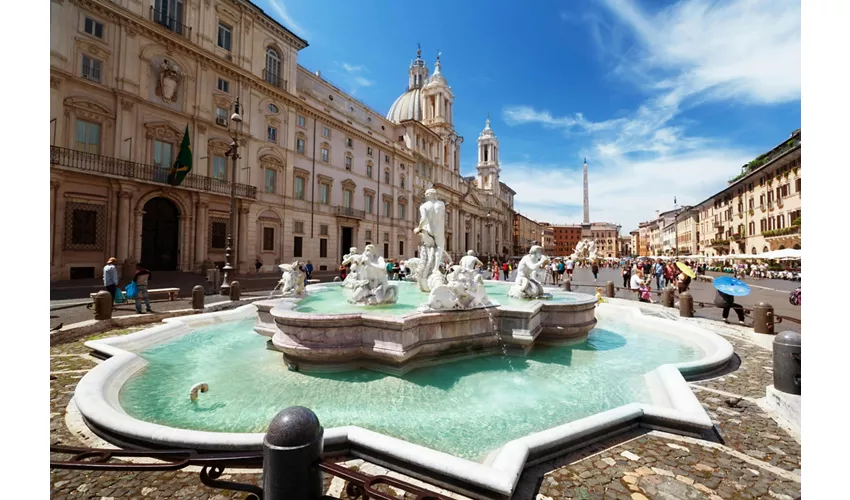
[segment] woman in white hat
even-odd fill
[[[104,286],[113,298],[113,304],[114,301],[118,283],[118,272],[115,264],[119,261],[114,257],[110,257],[103,269],[103,274]]]

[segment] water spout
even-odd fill
[[[193,385],[190,391],[189,398],[190,396],[190,401],[196,401],[198,397],[198,392],[204,393],[208,392],[209,388],[208,383],[200,383]]]

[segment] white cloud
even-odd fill
[[[591,219],[622,224],[625,233],[637,227],[638,222],[651,218],[657,210],[671,209],[675,195],[680,205],[699,203],[739,172],[737,168],[761,152],[731,147],[722,139],[689,135],[678,115],[688,107],[711,101],[732,100],[765,105],[800,100],[800,6],[793,0],[732,0],[722,3],[701,0],[685,0],[655,13],[647,13],[631,0],[604,0],[618,21],[635,35],[637,45],[622,50],[619,36],[600,52],[616,60],[615,74],[641,86],[650,96],[635,110],[622,116],[586,118],[580,111],[561,116],[528,105],[507,107],[501,115],[508,125],[536,124],[560,130],[583,145],[576,153],[577,164],[568,166],[536,165],[503,165],[502,177],[517,193],[517,208],[536,219],[557,222],[581,222],[581,210],[559,217],[557,207],[582,204],[581,155],[590,158],[590,191]],[[605,44],[601,36],[593,38]]]
[[[277,14],[281,23],[288,29],[301,37],[306,37],[307,33],[289,14],[282,0],[269,0],[269,3]]]
[[[372,86],[375,82],[363,75],[369,72],[365,66],[352,64],[345,62],[336,64],[342,69],[339,73],[344,81],[350,85],[349,91],[352,95],[356,93],[359,88]]]

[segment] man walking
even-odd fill
[[[143,296],[147,313],[152,313],[148,290],[148,281],[151,275],[150,271],[145,268],[139,263],[136,264],[136,271],[132,281],[136,283],[135,307],[138,314],[142,314],[141,305],[142,298]]]
[[[311,277],[313,270],[313,266],[310,260],[309,259],[305,268],[306,279],[308,280],[312,278]]]
[[[114,257],[110,257],[103,269],[103,275],[104,285],[106,289],[111,295],[113,303],[113,311],[115,307],[114,305],[118,282],[118,272],[115,264],[119,261]]]
[[[575,264],[572,258],[569,258],[566,263],[566,271],[568,275],[568,279],[570,279],[571,280]]]
[[[657,285],[657,289],[662,290],[662,279],[664,275],[664,265],[659,257],[653,267],[653,273],[655,276]]]

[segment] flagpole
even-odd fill
[[[231,120],[235,125],[233,134],[231,136],[232,141],[227,155],[231,157],[232,165],[231,171],[230,194],[230,202],[229,225],[226,243],[225,258],[223,281],[220,287],[220,294],[224,296],[229,296],[231,288],[231,273],[234,269],[232,264],[233,252],[233,232],[235,224],[235,190],[238,154],[238,141],[239,130],[242,120],[240,113],[239,99],[237,98]]]

